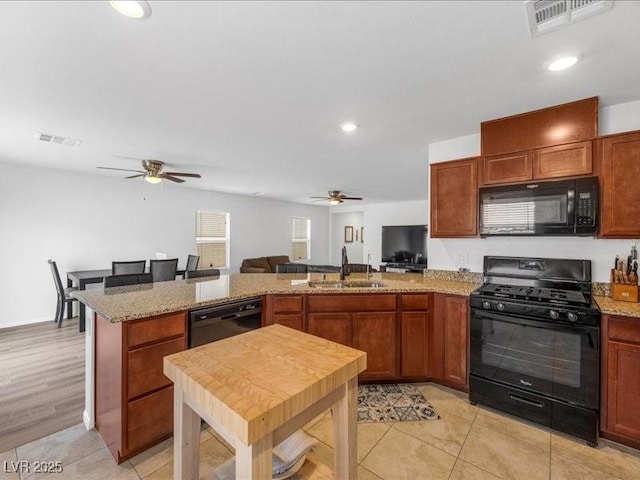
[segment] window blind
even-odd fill
[[[196,239],[196,247],[197,253],[200,257],[199,268],[228,268],[229,258],[229,229],[228,222],[229,214],[226,212],[204,211],[196,211],[195,233]]]
[[[310,260],[310,218],[294,217],[292,220],[292,258],[294,261],[299,260]]]

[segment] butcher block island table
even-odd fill
[[[357,375],[366,369],[366,353],[280,325],[266,327],[168,356],[164,358],[164,374],[174,382],[174,480],[199,478],[199,443],[201,418],[214,428],[236,450],[236,479],[272,479],[272,448],[328,408],[332,411],[335,452],[336,479],[355,479],[357,466]]]

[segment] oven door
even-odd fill
[[[480,235],[567,235],[575,233],[575,181],[555,181],[534,183],[523,185],[512,185],[480,188]]]
[[[509,314],[502,314],[473,309],[471,316],[470,345],[470,372],[477,376],[529,391],[545,395],[581,406],[594,409],[598,409],[599,385],[599,327],[571,325],[532,320]]]

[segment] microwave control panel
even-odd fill
[[[593,200],[593,192],[580,192],[578,195],[576,213],[577,217],[576,226],[590,226],[595,225],[597,202]]]

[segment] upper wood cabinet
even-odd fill
[[[586,141],[598,136],[598,97],[591,97],[586,99],[507,117],[481,123],[481,148],[482,156],[489,156],[508,153],[525,151],[562,144]]]
[[[431,190],[430,194],[431,202],[431,238],[462,237],[475,237],[477,233],[477,216],[478,196],[477,191],[478,185],[477,172],[478,158],[469,158],[460,160],[431,164]]]
[[[640,178],[640,131],[605,137],[598,141],[598,151],[599,171],[601,186],[601,221],[600,236],[604,238],[640,238],[640,190],[638,186],[638,178]]]
[[[524,152],[495,155],[481,158],[479,182],[481,186],[522,182],[532,180],[549,179],[593,174],[593,148],[592,141],[585,141],[575,143],[552,146]]]

